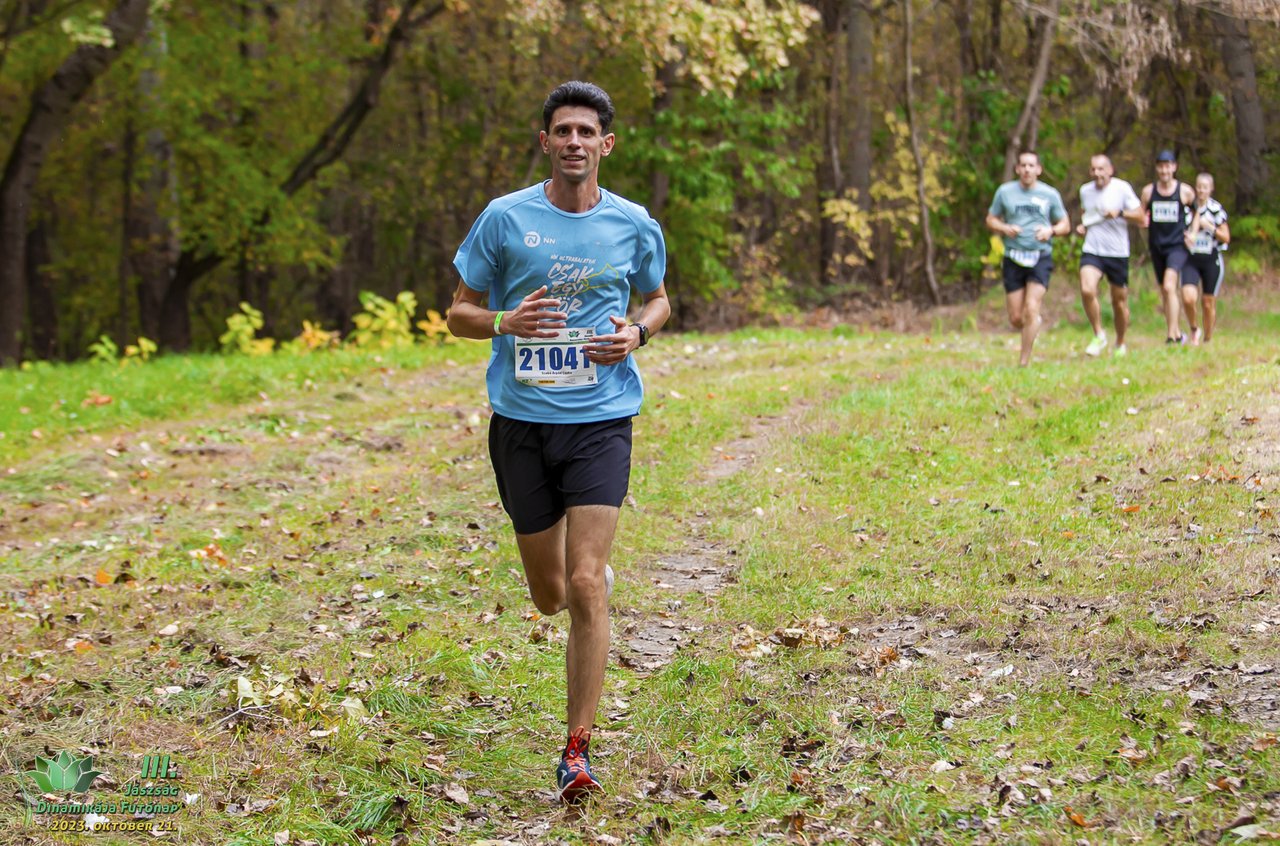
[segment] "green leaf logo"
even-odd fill
[[[69,792],[81,793],[87,791],[100,772],[93,769],[92,755],[77,759],[64,749],[55,759],[36,758],[35,770],[26,772],[43,791],[52,793]]]

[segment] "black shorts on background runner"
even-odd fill
[[[1189,254],[1185,247],[1179,247],[1167,250],[1162,250],[1153,247],[1150,253],[1156,277],[1156,285],[1161,287],[1166,269],[1171,269],[1181,274],[1189,259]]]
[[[630,417],[591,423],[534,423],[511,419],[495,413],[490,421],[489,447],[501,500],[518,534],[534,534],[550,528],[563,517],[568,507],[587,505],[621,506],[628,492],[632,437],[632,421]]]
[[[1052,255],[1050,251],[1043,251],[1035,266],[1027,267],[1018,264],[1006,256],[1002,260],[1002,271],[1003,283],[1006,293],[1011,293],[1023,289],[1030,282],[1037,282],[1048,289],[1050,276],[1053,268]]]
[[[1080,263],[1081,267],[1090,266],[1098,268],[1110,284],[1120,287],[1127,287],[1129,279],[1129,259],[1125,257],[1116,257],[1100,256],[1090,253],[1083,253]]]
[[[1182,285],[1201,286],[1203,294],[1210,296],[1218,296],[1225,270],[1225,264],[1220,254],[1216,252],[1212,255],[1192,254],[1182,271],[1181,278]]]

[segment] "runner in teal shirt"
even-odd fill
[[[1042,169],[1036,152],[1019,153],[1017,167],[1018,180],[1005,183],[998,189],[988,211],[986,222],[989,229],[1003,238],[1005,254],[1002,260],[1002,275],[1010,324],[1021,331],[1020,365],[1028,364],[1041,321],[1040,308],[1053,269],[1051,240],[1053,236],[1066,236],[1070,230],[1070,222],[1058,190],[1037,181]]]

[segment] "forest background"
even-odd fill
[[[443,312],[457,283],[451,256],[488,200],[544,178],[547,168],[537,143],[542,99],[563,79],[588,78],[612,92],[619,142],[602,175],[603,185],[648,207],[666,230],[675,325],[687,328],[738,325],[824,307],[841,310],[884,299],[954,302],[976,296],[997,254],[982,218],[1018,147],[1034,147],[1075,216],[1091,153],[1110,153],[1120,177],[1144,185],[1158,149],[1177,150],[1184,180],[1208,169],[1233,219],[1232,273],[1259,272],[1280,240],[1279,149],[1280,5],[1271,0],[732,0],[684,2],[577,0],[290,0],[0,0],[0,361],[82,358],[94,342],[113,353],[143,336],[174,352],[227,345],[229,315],[243,315],[230,343],[303,334],[324,344],[407,291],[421,306]],[[1060,268],[1079,243],[1060,239]]]

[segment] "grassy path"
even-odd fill
[[[1080,325],[1064,322],[1041,341],[1035,367],[1018,371],[1010,337],[963,330],[919,335],[779,330],[718,337],[666,337],[645,352],[649,399],[638,423],[632,493],[615,550],[614,649],[593,753],[610,794],[580,813],[555,806],[549,778],[562,724],[564,620],[533,615],[484,452],[483,349],[472,346],[253,373],[254,362],[218,363],[236,385],[259,385],[263,396],[179,386],[172,372],[136,368],[116,383],[100,374],[44,372],[26,396],[71,398],[6,420],[0,479],[1,742],[11,783],[0,843],[90,842],[90,835],[51,832],[25,769],[62,749],[95,756],[99,800],[121,801],[146,754],[170,754],[180,765],[181,806],[167,840],[189,843],[313,843],[640,842],[1150,842],[1258,838],[1280,829],[1280,645],[1280,521],[1280,396],[1270,292],[1259,292],[1209,349],[1163,349],[1144,310],[1129,359],[1083,360]],[[122,404],[168,392],[167,405],[77,431],[66,413],[91,386]],[[96,833],[92,843],[150,842],[153,835]]]

